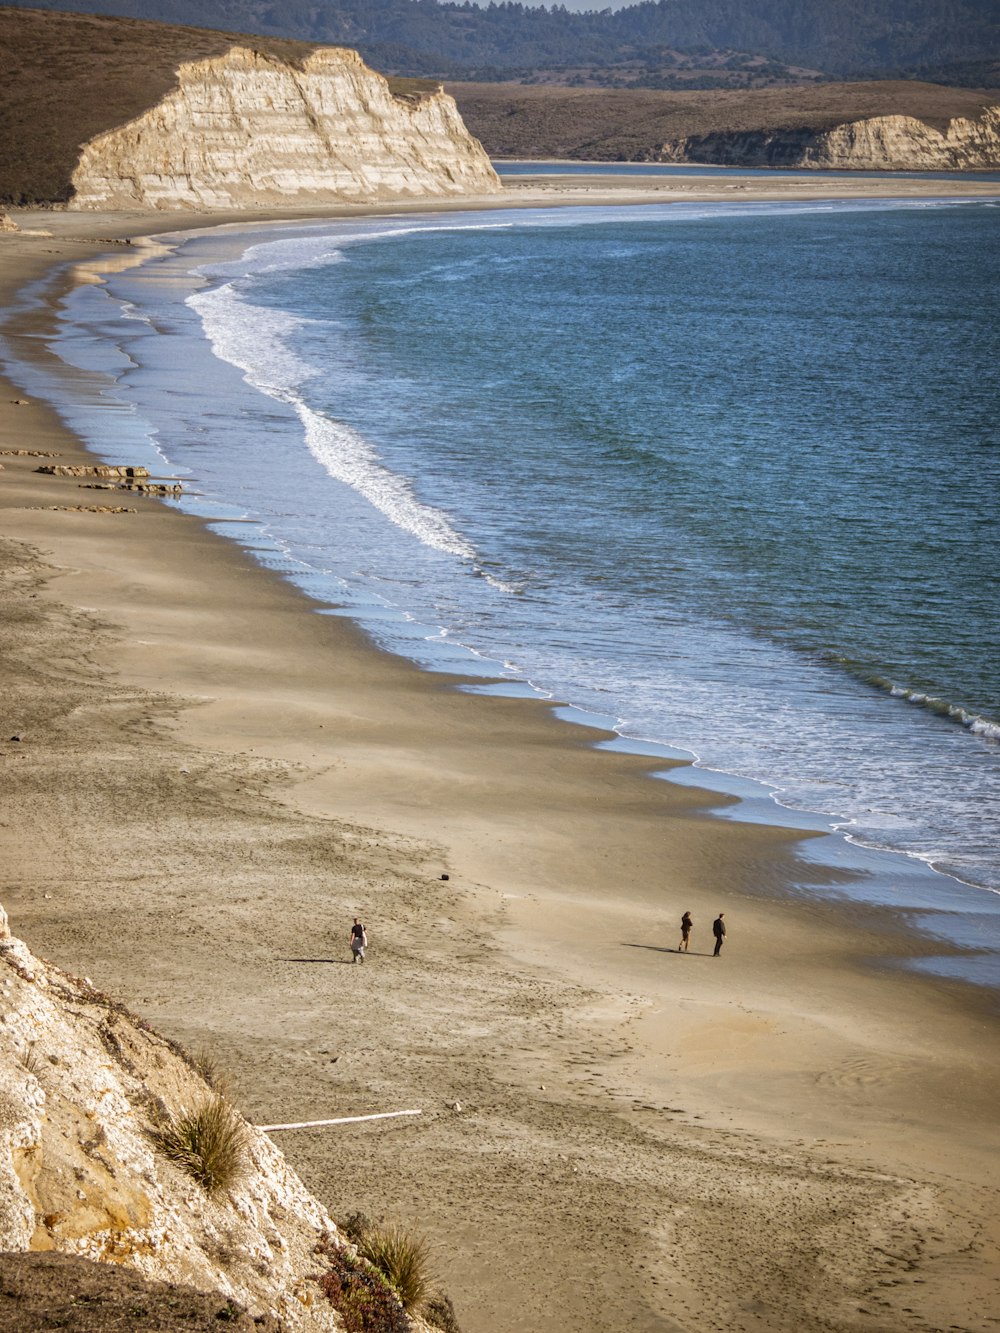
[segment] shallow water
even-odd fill
[[[961,975],[999,983],[1000,890],[1000,713],[998,588],[1000,209],[990,203],[888,203],[751,204],[533,211],[299,226],[238,237],[196,235],[170,256],[71,296],[57,350],[76,371],[63,408],[73,425],[115,458],[143,435],[160,471],[191,472],[201,496],[183,502],[212,517],[256,516],[260,526],[234,532],[321,599],[361,619],[377,641],[426,665],[531,686],[612,723],[622,734],[699,760],[689,779],[744,796],[726,815],[850,831],[806,845],[808,855],[858,872],[857,898],[894,903],[921,929],[981,953]],[[947,958],[922,965],[949,975],[958,965]]]

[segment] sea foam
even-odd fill
[[[418,500],[409,482],[383,465],[375,448],[359,432],[310,408],[297,390],[320,372],[302,361],[287,345],[287,336],[307,321],[279,310],[265,310],[244,300],[232,282],[190,296],[187,303],[198,313],[215,355],[241,369],[248,384],[292,409],[299,418],[309,450],[329,476],[351,487],[396,525],[430,547],[474,563],[476,550],[455,528],[444,513]]]

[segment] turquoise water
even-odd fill
[[[859,897],[894,902],[919,925],[978,955],[923,964],[996,984],[1000,927],[1000,664],[998,518],[1000,487],[1000,209],[991,202],[668,206],[374,220],[189,238],[171,255],[72,296],[56,348],[74,372],[70,420],[111,454],[143,436],[161,471],[190,471],[201,496],[184,502],[210,517],[254,516],[260,526],[229,529],[329,606],[359,618],[379,642],[428,666],[540,691],[614,724],[626,744],[696,758],[691,778],[747,797],[730,817],[775,819],[848,834],[808,844],[805,854],[853,868]]]

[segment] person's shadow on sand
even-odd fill
[[[694,956],[702,956],[707,957],[712,955],[706,952],[695,950],[680,950],[675,947],[650,945],[641,943],[623,942],[623,947],[639,949],[643,949],[656,952]]]

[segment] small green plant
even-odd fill
[[[321,1290],[340,1315],[347,1333],[409,1333],[410,1326],[398,1297],[385,1280],[368,1262],[327,1241],[320,1245],[317,1252],[323,1255],[328,1268],[317,1280]]]
[[[222,1097],[215,1095],[193,1110],[172,1118],[166,1126],[155,1131],[152,1137],[164,1154],[190,1174],[209,1195],[215,1195],[235,1185],[245,1172],[247,1161],[247,1137],[244,1125],[236,1113]]]
[[[430,1245],[425,1237],[413,1234],[396,1224],[367,1226],[355,1242],[359,1255],[372,1264],[396,1292],[406,1311],[418,1311],[431,1296],[435,1288],[429,1266]]]

